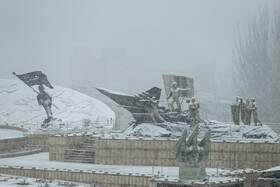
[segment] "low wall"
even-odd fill
[[[156,187],[156,183],[155,180],[152,180],[152,176],[148,175],[126,174],[115,173],[101,172],[94,171],[72,170],[58,169],[36,168],[34,167],[32,168],[16,167],[0,166],[0,173],[5,174],[12,175],[29,177],[34,178],[41,178],[51,180],[61,180],[77,182],[84,183],[90,183],[88,184],[94,183],[103,187],[117,187],[121,186],[138,187]]]
[[[13,126],[7,125],[0,125],[0,129],[7,129],[16,130],[24,132],[28,132],[29,131],[23,128]]]
[[[0,154],[0,158],[4,158],[17,157],[28,155],[35,154],[42,152],[44,151],[40,148],[38,149],[36,149],[28,151],[18,152],[14,153]]]
[[[176,144],[177,140],[142,139],[110,139],[100,138],[96,140],[95,149],[95,164],[131,165],[139,165],[178,166],[183,164],[176,161],[175,156],[172,151],[175,144]],[[280,143],[266,142],[261,143],[253,142],[239,142],[211,141],[210,146],[210,151],[208,159],[200,164],[206,167],[217,168],[215,167],[224,168],[231,168],[235,169],[240,168],[267,169],[279,165],[280,161]]]
[[[82,183],[95,184],[99,186],[106,187],[176,187],[210,187],[208,186],[217,187],[235,187],[240,186],[249,187],[257,185],[246,181],[247,176],[256,175],[256,173],[248,172],[250,173],[246,173],[232,174],[234,175],[238,175],[241,179],[233,180],[227,180],[212,182],[193,181],[188,184],[183,183],[182,180],[175,179],[171,179],[164,177],[160,177],[149,175],[143,175],[128,173],[130,174],[97,171],[89,170],[86,171],[82,170],[51,169],[47,168],[34,168],[36,167],[28,168],[20,167],[0,166],[0,173],[4,174],[20,176],[28,177],[33,178],[41,178],[51,180],[61,180],[77,182]],[[232,175],[225,175],[220,177],[227,177]]]
[[[49,135],[39,135],[34,134],[30,135],[26,135],[23,137],[7,139],[0,140],[0,152],[6,152],[24,147],[32,146],[36,146],[43,149],[43,151],[48,151],[48,147]]]

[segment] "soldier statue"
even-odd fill
[[[233,104],[231,106],[232,119],[233,119],[235,125],[240,125],[240,111],[242,100],[243,99],[237,96],[236,98],[236,102]]]
[[[190,98],[186,98],[187,110],[183,111],[186,112],[188,115],[190,111],[190,106],[191,102]]]
[[[153,109],[153,111],[151,115],[151,117],[154,123],[157,123],[156,118],[161,122],[163,123],[166,122],[160,115],[158,112],[158,101],[159,103],[158,99],[157,101],[155,97],[150,98],[149,96],[148,98]]]
[[[251,114],[252,110],[250,108],[250,99],[246,99],[245,105],[244,103],[243,106],[244,114],[243,123],[246,125],[250,125],[251,123]]]
[[[166,98],[168,99],[172,97],[172,100],[170,104],[172,111],[176,110],[174,108],[174,102],[175,102],[180,113],[182,112],[181,104],[179,100],[180,93],[178,92],[182,91],[186,91],[192,89],[190,88],[179,88],[177,84],[177,82],[173,82],[172,85],[171,90],[171,94]]]
[[[257,108],[255,99],[253,98],[252,97],[251,102],[249,106],[250,109],[253,114],[253,117],[255,125],[257,126],[258,122],[262,127],[262,124],[258,118],[257,112]]]
[[[189,105],[189,112],[188,119],[189,121],[193,121],[195,124],[195,120],[196,120],[202,123],[207,123],[202,119],[201,118],[199,114],[199,103],[196,102],[194,96],[191,100],[190,104]]]
[[[44,86],[40,84],[38,88],[39,92],[37,96],[37,100],[38,104],[43,106],[46,112],[48,118],[45,121],[44,119],[44,123],[47,123],[51,121],[52,117],[52,113],[51,109],[52,103],[52,97],[46,92]]]

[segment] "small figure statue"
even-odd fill
[[[235,124],[236,125],[240,125],[240,113],[241,101],[242,101],[240,97],[237,96],[236,99],[236,103],[232,104],[231,107],[232,118]]]
[[[157,123],[156,118],[162,122],[162,123],[166,122],[160,115],[158,112],[158,101],[159,103],[158,99],[157,101],[155,97],[150,98],[149,96],[148,98],[149,100],[153,109],[153,111],[151,115],[151,117],[154,123]]]
[[[246,101],[244,104],[242,100],[241,101],[241,118],[245,126],[246,125],[250,125],[251,121],[251,112],[252,112],[250,108],[250,99],[246,99]]]
[[[167,98],[168,99],[172,97],[172,100],[170,104],[172,111],[176,110],[174,108],[174,102],[175,102],[180,113],[182,113],[182,111],[181,104],[179,100],[179,95],[180,97],[179,91],[184,91],[191,90],[191,88],[179,88],[177,84],[177,82],[173,82],[172,84],[171,93]]]
[[[44,123],[47,123],[51,121],[52,117],[52,113],[51,109],[52,103],[52,97],[46,92],[44,86],[40,84],[38,88],[39,92],[37,96],[37,100],[38,104],[43,106],[46,112],[48,118],[45,121],[44,119]]]
[[[257,112],[257,108],[255,99],[253,97],[251,100],[250,107],[249,105],[251,112],[252,110],[253,116],[253,118],[254,120],[255,125],[256,127],[258,122],[262,127],[262,124],[258,118]]]
[[[191,100],[188,98],[186,98],[187,110],[183,111],[186,112],[189,116],[190,110],[190,104]]]
[[[191,100],[190,104],[189,105],[189,111],[188,120],[193,122],[194,124],[196,119],[198,121],[201,123],[207,123],[202,119],[201,118],[199,114],[199,103],[196,102],[194,96]]]

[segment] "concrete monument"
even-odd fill
[[[199,128],[200,127],[196,126],[193,131],[191,135],[189,136],[187,140],[186,139],[188,134],[186,128],[183,132],[180,138],[177,142],[173,149],[174,154],[175,153],[177,161],[182,162],[186,164],[186,166],[180,166],[179,169],[179,179],[186,180],[202,180],[206,177],[206,173],[205,168],[198,165],[199,163],[207,158],[209,154],[209,148],[211,132],[210,130],[207,131],[203,139],[199,142],[197,141],[197,137],[199,132]]]

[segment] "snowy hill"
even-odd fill
[[[68,127],[74,124],[83,124],[83,119],[89,119],[94,124],[106,126],[112,126],[115,118],[114,112],[105,104],[98,100],[76,91],[58,86],[54,86],[54,89],[50,89],[46,87],[46,91],[53,97],[53,102],[58,108],[58,109],[52,106],[53,117],[58,119],[59,123],[67,124]],[[29,126],[42,125],[43,120],[47,118],[44,108],[38,105],[36,98],[36,93],[29,87],[20,81],[0,79],[0,124],[5,125],[11,125],[23,127]],[[37,86],[33,88],[37,90]]]

